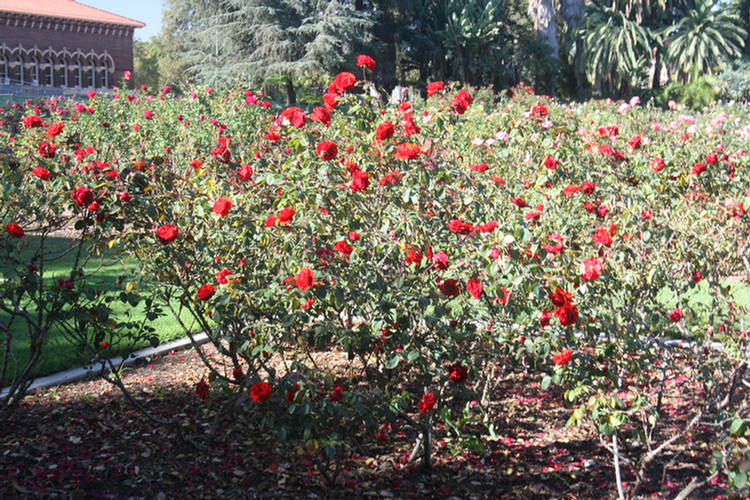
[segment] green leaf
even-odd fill
[[[541,389],[543,390],[547,390],[552,382],[552,378],[548,375],[542,379],[541,385]]]
[[[742,472],[738,472],[733,475],[733,481],[736,488],[740,489],[744,487],[746,485],[747,481],[747,474]],[[732,475],[729,476],[732,477]]]
[[[401,356],[397,353],[386,359],[385,365],[386,369],[395,369],[398,365],[401,359]]]
[[[732,422],[730,426],[729,431],[731,434],[735,435],[739,434],[742,427],[744,423],[744,420],[740,418],[735,418]]]

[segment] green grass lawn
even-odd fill
[[[699,322],[708,322],[708,313],[712,312],[712,301],[707,280],[703,280],[696,286],[681,296],[680,307],[686,315],[695,315],[695,318],[689,320]],[[724,288],[728,286],[726,299],[735,302],[737,306],[745,310],[744,320],[750,321],[750,287],[747,282],[736,280],[729,280],[723,283]],[[657,295],[657,299],[668,311],[677,306],[676,298],[673,291],[666,286]],[[719,327],[717,322],[713,327]]]
[[[130,305],[122,302],[117,298],[123,287],[117,281],[128,281],[128,276],[135,270],[135,263],[122,261],[116,258],[113,251],[107,251],[103,255],[90,258],[85,267],[85,273],[94,273],[87,279],[88,283],[103,291],[111,297],[110,305],[114,312],[116,321],[126,321],[130,312],[130,321],[139,322],[146,320],[143,305],[134,308]],[[65,335],[63,331],[51,331],[44,361],[38,368],[36,376],[42,376],[79,366],[81,361],[75,341]],[[56,257],[45,263],[45,282],[56,283],[57,279],[67,279],[75,261],[75,252],[69,250],[76,241],[66,238],[56,238],[48,237],[44,247]],[[164,314],[150,323],[161,343],[185,336],[183,329],[167,308],[163,307]],[[25,361],[28,356],[30,345],[24,322],[16,320],[9,330],[13,340],[12,348],[13,354],[19,361]],[[28,246],[19,250],[21,261],[29,260],[39,244],[39,236],[26,235]],[[133,345],[121,346],[113,343],[107,354],[111,356],[148,346],[148,342],[144,340]],[[148,287],[158,285],[153,284],[139,290],[139,295],[148,296],[151,292]],[[8,324],[10,318],[7,313],[0,311],[0,320]],[[180,315],[186,324],[192,326],[189,315],[185,313]],[[7,265],[4,260],[0,260],[0,266]],[[2,385],[6,384],[9,380],[3,380]],[[172,304],[176,309],[179,304]]]

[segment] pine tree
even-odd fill
[[[358,40],[362,40],[366,29],[372,24],[369,13],[356,11],[352,4],[338,0],[229,0],[217,1],[195,0],[168,0],[167,14],[174,36],[179,39],[194,78],[202,83],[215,86],[226,85],[248,80],[262,81],[272,77],[278,78],[284,86],[288,104],[295,103],[294,78],[334,73],[349,67],[356,56],[353,52]]]

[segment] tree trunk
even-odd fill
[[[583,16],[584,4],[583,0],[560,0],[559,12],[565,23],[568,31],[575,29],[576,26]]]
[[[551,56],[555,62],[559,61],[559,47],[557,39],[557,31],[555,21],[554,0],[529,0],[528,14],[531,18],[538,38],[551,47]],[[544,89],[544,93],[553,97],[556,85],[557,77],[557,63],[555,67],[551,77],[546,79],[546,85]]]
[[[566,25],[566,39],[572,40],[579,23],[583,16],[584,10],[584,0],[560,0],[559,9],[559,13]],[[576,86],[578,98],[583,98],[585,90],[585,73],[580,75],[578,71],[575,71],[576,82]],[[579,39],[575,40],[577,57],[582,57],[583,45],[583,41]],[[575,61],[569,61],[571,65],[575,65]]]
[[[291,78],[286,78],[283,84],[283,88],[287,107],[296,105],[296,93],[293,82]]]

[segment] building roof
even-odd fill
[[[129,26],[137,29],[146,25],[142,22],[79,3],[74,0],[0,0],[0,12],[7,12],[86,21]]]

